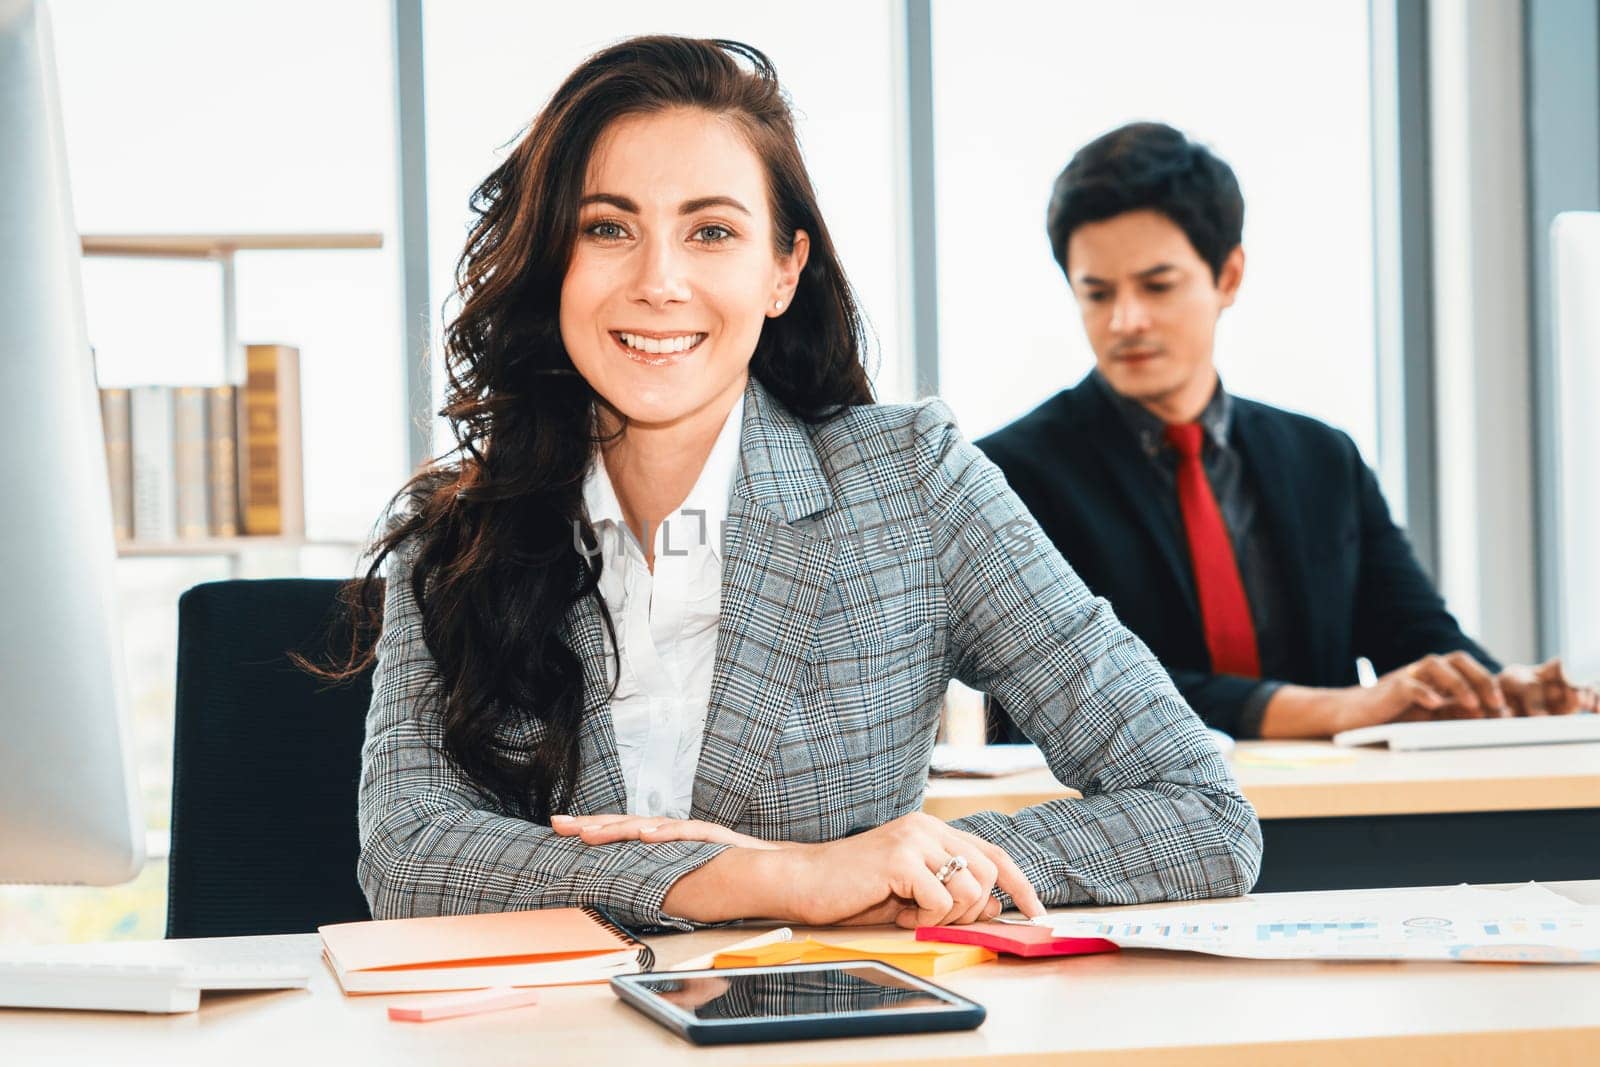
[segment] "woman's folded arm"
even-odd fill
[[[1009,816],[982,812],[954,824],[1004,847],[1050,904],[1085,902],[1120,903],[1235,895],[1249,890],[1260,867],[1260,825],[1217,750],[1152,653],[1119,622],[1107,601],[1093,597],[1008,487],[1000,471],[956,431],[942,403],[925,406],[918,425],[932,535],[949,602],[952,673],[967,684],[996,695],[1025,734],[1040,746],[1056,778],[1080,791],[1084,799],[1052,801]]]

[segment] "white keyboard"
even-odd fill
[[[184,984],[185,970],[178,966],[73,962],[24,961],[0,959],[0,1006],[19,1008],[53,1008],[170,1013],[195,1011],[199,1006],[200,987]]]
[[[202,990],[245,990],[306,988],[313,968],[318,965],[319,947],[315,937],[225,938],[39,946],[0,946],[0,1007],[47,1008],[175,1013],[197,1010]]]
[[[1386,743],[1391,750],[1397,751],[1586,742],[1600,742],[1600,714],[1576,714],[1572,715],[1501,719],[1451,720],[1428,722],[1389,723],[1346,731],[1333,736],[1334,744],[1348,747]]]

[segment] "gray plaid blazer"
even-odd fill
[[[1048,904],[1137,902],[1235,895],[1251,888],[1262,846],[1256,818],[1200,724],[1151,653],[1076,576],[988,460],[960,436],[944,404],[859,406],[817,426],[800,421],[752,380],[743,416],[740,462],[723,537],[722,621],[691,815],[767,839],[818,842],[856,833],[920,809],[942,700],[951,677],[998,696],[1023,731],[1041,746],[1056,777],[1084,794],[1005,815],[983,812],[955,824],[1007,849]],[[443,756],[436,667],[426,646],[403,557],[390,572],[362,763],[359,877],[376,918],[595,904],[630,924],[689,926],[661,910],[669,886],[727,847],[695,842],[590,846],[499,810]],[[567,638],[587,668],[578,775],[571,814],[624,811],[625,794],[607,701],[610,669],[599,610],[592,600],[576,605],[567,619]]]

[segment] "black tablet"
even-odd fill
[[[879,962],[863,961],[625,975],[611,978],[610,984],[617,997],[698,1045],[973,1029],[984,1021],[986,1008],[928,981]]]

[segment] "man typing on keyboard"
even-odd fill
[[[979,443],[1079,575],[1158,656],[1190,703],[1211,726],[1239,737],[1326,737],[1344,730],[1402,720],[1557,715],[1596,708],[1596,691],[1572,684],[1560,662],[1503,667],[1459,628],[1390,515],[1375,476],[1346,434],[1314,419],[1232,396],[1221,386],[1213,359],[1214,328],[1243,282],[1243,199],[1229,165],[1170,126],[1140,122],[1108,133],[1080,150],[1056,181],[1047,218],[1051,247],[1077,302],[1097,366],[1082,382]],[[1356,658],[1368,658],[1382,676],[1371,686],[1357,685]],[[995,740],[1023,740],[1000,711],[990,723]]]

